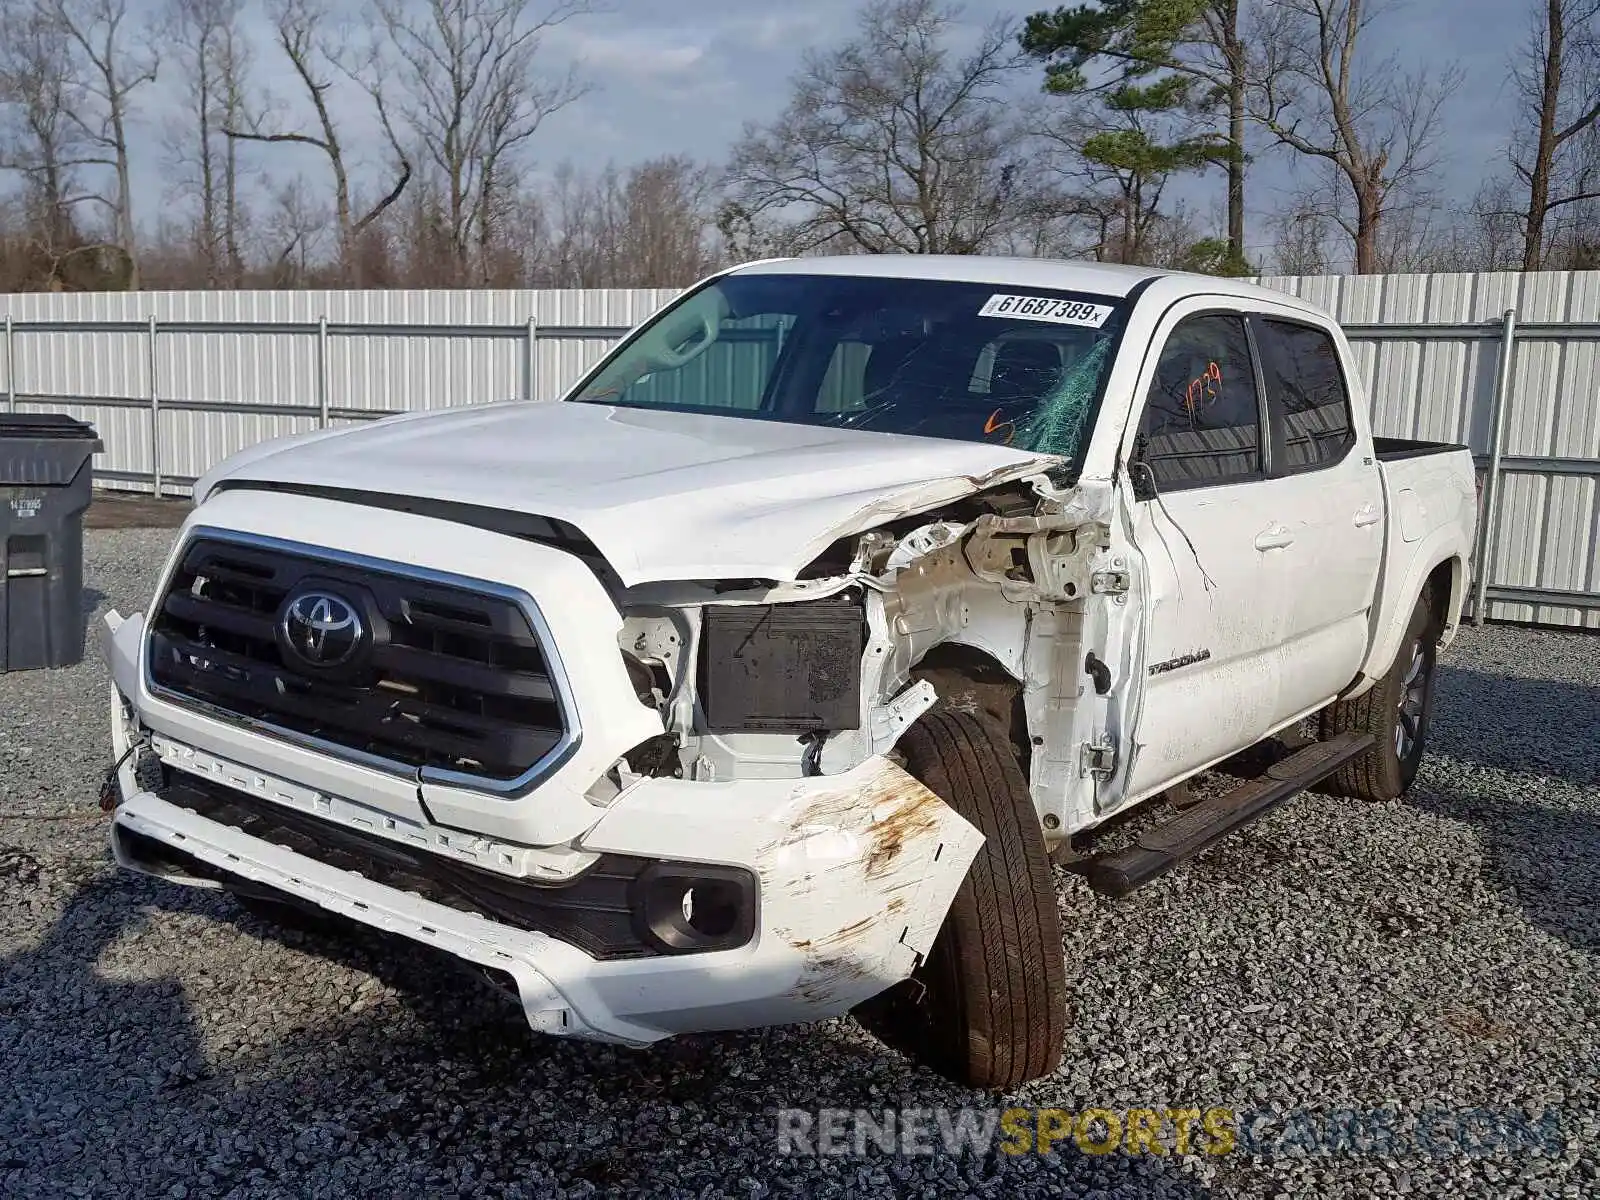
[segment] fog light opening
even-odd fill
[[[634,904],[637,920],[655,943],[666,951],[684,953],[731,949],[745,944],[754,936],[756,897],[754,877],[742,869],[707,866],[681,866],[661,864],[641,877]]]
[[[721,940],[731,934],[739,921],[739,909],[738,896],[729,885],[716,883],[690,885],[684,889],[681,907],[683,919],[687,927],[703,937]]]

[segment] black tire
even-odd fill
[[[1395,660],[1388,672],[1363,695],[1331,705],[1320,713],[1320,737],[1326,739],[1345,732],[1373,733],[1377,744],[1367,753],[1349,763],[1316,787],[1322,793],[1374,801],[1388,801],[1402,796],[1413,784],[1425,754],[1428,728],[1432,707],[1439,632],[1433,613],[1431,590],[1424,588]]]
[[[972,1087],[1004,1090],[1051,1073],[1060,1061],[1066,1025],[1067,982],[1060,921],[1048,856],[1025,778],[1002,733],[969,714],[937,709],[925,714],[899,741],[907,770],[979,829],[986,839],[961,886],[925,961],[911,978],[857,1008],[857,1019],[880,1039],[951,1080]]]

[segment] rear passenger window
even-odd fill
[[[1137,451],[1139,460],[1150,466],[1159,489],[1208,486],[1261,474],[1259,399],[1249,343],[1241,316],[1209,315],[1188,319],[1176,328],[1163,348],[1141,422]]]
[[[1288,472],[1310,469],[1339,462],[1354,444],[1349,398],[1334,339],[1321,329],[1273,320],[1261,320],[1256,327],[1270,414],[1284,441],[1281,449],[1275,449],[1274,463]]]

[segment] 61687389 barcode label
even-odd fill
[[[980,310],[979,316],[1034,320],[1052,323],[1100,328],[1113,312],[1112,306],[1035,296],[997,294],[990,297]]]

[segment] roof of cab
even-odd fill
[[[946,255],[861,255],[767,259],[734,268],[731,273],[839,275],[958,281],[1014,287],[1036,287],[1125,297],[1146,280],[1169,279],[1181,285],[1191,285],[1195,294],[1268,298],[1278,303],[1315,312],[1321,311],[1294,296],[1241,280],[1148,267],[1037,258]]]

